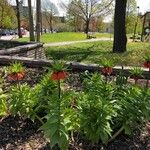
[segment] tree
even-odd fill
[[[11,7],[7,0],[0,0],[0,28],[15,28],[16,26],[16,18],[14,9]]]
[[[31,0],[28,0],[28,4],[29,14],[29,27],[30,37],[30,41],[35,41],[34,33],[34,29],[33,18],[33,14],[32,9]]]
[[[127,4],[126,9],[126,17],[128,17],[128,15],[135,14],[136,14],[137,2],[136,0],[127,0],[127,2],[126,6]]]
[[[37,38],[36,36],[36,41],[39,42],[40,40],[41,24],[41,0],[36,0],[36,34]]]
[[[46,23],[48,23],[51,33],[53,33],[53,25],[55,21],[55,15],[58,15],[59,13],[57,7],[56,8],[55,4],[48,0],[44,0],[42,3],[42,12],[43,20],[44,20],[43,24]]]
[[[114,23],[114,37],[113,48],[113,52],[120,52],[118,53],[125,52],[126,50],[126,45],[127,41],[126,32],[125,22],[126,18],[126,8],[127,0],[116,0],[115,3],[115,8]]]
[[[20,5],[22,2],[23,1],[16,0],[16,6],[17,16],[18,30],[18,34],[19,38],[22,38],[21,27],[20,13]]]
[[[75,14],[71,12],[73,11],[68,10],[66,20],[67,18],[67,24],[71,26],[73,29],[71,29],[75,32],[84,31],[84,22],[82,18],[79,14]]]
[[[102,0],[72,0],[70,4],[67,6],[69,6],[68,8],[68,12],[70,12],[75,16],[80,16],[83,20],[85,24],[84,30],[88,37],[88,35],[90,22],[91,22],[92,18],[98,16],[103,15],[103,16],[109,13],[111,9],[111,7],[110,7],[112,4],[113,0],[104,0],[106,1]]]
[[[137,9],[137,4],[136,0],[127,0],[127,4],[126,15],[126,32],[129,33],[133,33],[135,25],[135,21],[137,20],[137,12],[136,7]]]

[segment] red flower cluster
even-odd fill
[[[102,73],[105,75],[110,75],[112,72],[112,68],[110,67],[105,67],[102,69]]]
[[[146,68],[150,68],[150,61],[146,61],[144,64],[145,69]]]
[[[25,75],[25,73],[23,72],[20,72],[16,73],[12,73],[7,76],[8,81],[19,81],[23,80],[23,79]]]
[[[51,79],[54,80],[64,80],[68,75],[68,73],[64,71],[59,71],[57,72],[53,72],[51,76]]]

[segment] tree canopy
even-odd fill
[[[113,0],[72,0],[68,6],[68,13],[79,18],[82,18],[83,22],[84,20],[85,26],[85,33],[89,34],[88,33],[89,31],[89,27],[90,21],[93,19],[91,18],[97,17],[101,15],[103,15],[103,16],[109,13],[111,9],[111,7]]]
[[[16,26],[16,17],[14,9],[11,7],[7,0],[0,0],[0,28],[15,28]]]

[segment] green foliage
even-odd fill
[[[8,70],[9,70],[10,73],[17,73],[25,71],[24,70],[24,68],[22,64],[18,62],[15,62],[11,64]]]
[[[0,117],[6,115],[8,109],[7,106],[7,102],[6,101],[8,97],[6,93],[5,95],[1,87],[0,88]]]
[[[66,150],[68,146],[69,142],[69,131],[71,131],[75,129],[78,125],[76,122],[78,120],[76,111],[74,109],[70,109],[71,100],[74,99],[74,92],[72,91],[60,91],[60,84],[58,84],[58,89],[54,89],[52,94],[49,96],[48,103],[49,111],[47,115],[45,116],[46,120],[46,121],[40,129],[44,131],[45,136],[50,140],[51,147],[53,147],[57,144],[58,144],[60,148]],[[60,82],[59,80],[58,82]]]
[[[0,0],[0,28],[15,28],[16,26],[16,18],[14,9],[11,7],[7,0]]]
[[[59,146],[61,150],[66,150],[68,147],[70,135],[74,132],[79,132],[83,134],[87,139],[93,142],[97,142],[101,141],[106,144],[111,137],[119,128],[124,129],[126,134],[131,134],[134,126],[139,125],[144,121],[150,118],[150,88],[142,88],[135,86],[127,85],[127,78],[121,73],[117,76],[116,83],[112,82],[107,83],[99,73],[91,74],[87,71],[81,75],[83,86],[82,91],[77,92],[73,90],[67,89],[64,85],[60,80],[56,81],[52,81],[50,77],[50,73],[43,77],[43,79],[38,84],[33,87],[31,87],[26,84],[17,84],[16,86],[12,86],[9,95],[9,108],[12,115],[19,115],[35,120],[35,117],[41,121],[42,125],[40,128],[44,133],[47,138],[49,139],[51,147]],[[5,114],[7,111],[7,104],[6,106],[7,95],[3,94],[2,89],[0,92],[0,116]],[[137,68],[133,72],[140,72]]]
[[[36,96],[34,90],[35,89],[33,89],[26,84],[18,84],[15,86],[11,87],[10,96],[9,108],[11,113],[13,114],[11,115],[15,115],[20,114],[25,117],[30,118],[34,120],[35,116],[35,114],[33,108],[36,104],[37,103]]]
[[[115,109],[112,107],[115,105],[115,101],[112,99],[113,89],[111,85],[110,84],[106,84],[101,78],[99,74],[94,74],[90,79],[86,79],[84,83],[85,88],[80,98],[80,110],[81,128],[88,139],[92,140],[93,142],[97,142],[101,139],[103,143],[106,143],[108,140],[112,132],[112,130],[110,124],[112,120],[112,118],[115,114]]]
[[[40,82],[40,83],[35,86],[35,90],[36,98],[38,102],[36,106],[35,105],[35,109],[34,111],[42,117],[49,112],[49,108],[48,103],[49,105],[49,98],[50,100],[52,93],[53,95],[53,92],[57,87],[55,83],[51,80],[50,79],[50,74],[48,74],[50,73],[46,74]]]
[[[2,94],[0,91],[0,117],[6,115],[7,111],[7,105],[6,101],[7,99],[7,95],[6,94]]]
[[[65,64],[64,63],[60,61],[56,61],[55,63],[55,60],[52,66],[52,70],[55,72],[56,71],[57,72],[66,70],[64,66]]]
[[[137,33],[141,33],[142,29],[142,21],[139,16],[137,20],[137,15],[133,14],[131,14],[127,17],[126,22],[127,34],[129,34],[134,33],[135,25],[137,21],[136,32]]]
[[[133,87],[126,86],[126,87],[118,89],[116,96],[118,108],[117,113],[117,117],[115,121],[116,121],[117,125],[122,125],[124,128],[126,134],[131,134],[132,132],[132,130],[136,125],[141,124],[144,120],[149,119],[150,115],[150,103],[149,98],[150,100],[150,90],[148,89],[144,89],[137,87],[131,86]]]
[[[6,115],[8,111],[7,103],[8,95],[9,94],[6,94],[3,90],[4,81],[0,76],[0,117]]]
[[[107,143],[112,134],[120,128],[123,128],[126,134],[131,134],[132,130],[135,125],[140,124],[145,120],[147,120],[150,116],[150,90],[148,89],[144,89],[137,87],[126,85],[126,77],[121,75],[119,78],[119,84],[116,85],[104,82],[101,78],[99,74],[94,74],[92,77],[88,76],[89,77],[84,80],[84,89],[79,98],[79,105],[80,125],[81,129],[87,138],[94,142],[98,142],[100,139],[103,143]]]
[[[124,85],[125,84],[127,84],[128,76],[125,76],[121,71],[116,77],[116,85],[119,85],[120,87]]]
[[[101,63],[103,67],[113,67],[113,62],[112,61],[105,58],[101,60]]]
[[[144,60],[146,61],[150,61],[150,54],[148,54],[144,56]]]
[[[142,77],[143,71],[142,69],[138,67],[134,67],[134,68],[130,70],[131,76],[133,76]]]

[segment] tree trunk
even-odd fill
[[[77,27],[76,20],[76,16],[74,16],[74,32],[77,32]]]
[[[116,0],[115,9],[114,24],[114,39],[113,48],[113,52],[121,53],[126,51],[126,45],[127,41],[126,32],[125,22],[126,18],[125,20],[126,16],[126,8],[127,0]]]
[[[36,32],[37,36],[36,41],[39,42],[40,42],[40,38],[41,26],[41,0],[36,0]]]
[[[89,28],[89,24],[90,22],[88,18],[86,21],[86,23],[85,32],[87,36],[88,39]]]
[[[16,0],[16,4],[17,16],[18,30],[18,34],[19,38],[22,38],[21,27],[20,14],[20,4],[19,0]]]
[[[53,25],[52,20],[53,22],[53,17],[51,13],[50,16],[50,30],[52,34],[53,32]]]
[[[33,18],[33,14],[32,9],[31,0],[28,0],[28,4],[29,14],[29,25],[30,37],[30,41],[35,41],[34,33],[34,29]]]

